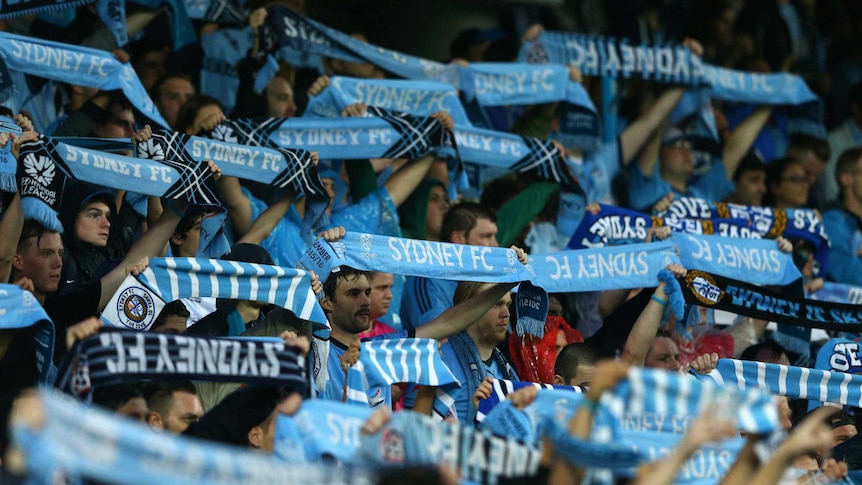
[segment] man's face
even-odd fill
[[[691,149],[691,143],[687,140],[682,138],[663,146],[660,151],[661,164],[661,168],[663,175],[674,176],[689,176],[692,172],[694,168],[694,164]]]
[[[154,101],[159,111],[171,127],[175,126],[177,119],[180,110],[188,100],[196,94],[194,87],[188,80],[181,78],[173,78],[165,81],[159,89],[158,98]]]
[[[481,343],[487,345],[496,345],[505,340],[510,316],[509,307],[512,301],[511,295],[507,293],[476,322],[471,327],[470,334],[477,343]]]
[[[331,310],[330,318],[332,325],[342,331],[352,334],[358,334],[369,329],[371,325],[370,299],[371,287],[365,275],[358,276],[339,280],[333,295],[329,302]]]
[[[111,113],[105,123],[97,126],[92,130],[96,136],[110,138],[130,138],[135,132],[135,120],[133,111],[130,109],[123,109],[119,104],[114,104],[111,109]]]
[[[276,407],[268,419],[258,427],[261,431],[259,436],[255,438],[257,442],[251,445],[262,451],[271,452],[274,448],[275,434],[278,417],[280,415],[292,416],[298,411],[302,403],[302,399],[299,394],[294,393],[283,399]]]
[[[266,93],[268,116],[289,118],[296,116],[297,107],[294,100],[294,92],[288,81],[280,76],[276,76],[270,82],[266,89]]]
[[[99,248],[106,247],[108,239],[110,224],[109,220],[110,214],[110,208],[103,202],[99,201],[95,201],[87,204],[76,216],[74,229],[76,237],[81,241],[92,245]]]
[[[849,186],[845,189],[845,193],[858,201],[862,202],[862,158],[856,162],[856,165],[854,171],[848,174],[842,176],[842,178],[849,179]]]
[[[185,234],[180,235],[176,234],[172,235],[172,239],[178,250],[172,255],[175,257],[196,257],[200,244],[201,227],[202,217],[199,217],[196,221]]]
[[[141,82],[145,89],[149,90],[161,76],[165,75],[165,67],[166,53],[162,50],[147,52],[136,64],[134,68]]]
[[[175,391],[173,395],[172,403],[171,407],[163,419],[165,429],[175,434],[179,434],[185,431],[191,423],[197,422],[204,414],[201,402],[197,395],[182,391]]]
[[[831,446],[832,447],[836,446],[856,436],[858,432],[856,426],[853,424],[847,424],[833,428],[833,442]]]
[[[389,273],[379,273],[378,271],[370,281],[371,287],[370,302],[371,318],[374,319],[384,316],[388,311],[393,297],[391,289],[394,283],[394,276]]]
[[[64,248],[60,234],[55,232],[44,233],[40,238],[33,237],[26,243],[22,252],[16,254],[13,260],[14,267],[22,276],[30,278],[36,291],[43,295],[57,291],[63,264],[62,259]]]
[[[763,197],[766,193],[766,172],[759,170],[750,170],[741,173],[735,185],[735,194],[740,203],[751,206],[762,206]]]
[[[330,177],[325,177],[321,179],[324,188],[329,198],[329,202],[326,209],[327,213],[331,215],[332,208],[336,201],[335,180]]]
[[[429,240],[439,240],[441,229],[443,219],[449,207],[449,199],[443,187],[439,185],[435,185],[431,190],[429,197],[426,221],[426,238]]]
[[[498,247],[498,243],[496,239],[496,235],[498,231],[496,223],[486,218],[478,218],[475,225],[468,233],[466,244],[477,246],[481,246]]]
[[[645,359],[644,367],[649,368],[663,369],[673,371],[678,371],[682,368],[679,361],[680,355],[677,345],[670,339],[666,337],[656,337],[653,340]]]
[[[186,334],[187,330],[187,317],[176,315],[167,315],[157,329],[153,327],[152,331],[163,333],[182,335]]]

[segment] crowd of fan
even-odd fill
[[[793,252],[808,292],[816,292],[825,280],[862,286],[861,230],[862,203],[862,73],[855,42],[860,16],[853,2],[707,0],[702,1],[578,2],[575,16],[586,32],[615,34],[647,42],[683,42],[708,62],[748,71],[799,73],[827,103],[828,140],[786,132],[785,114],[771,106],[715,105],[722,154],[706,164],[695,161],[687,135],[667,122],[685,88],[635,81],[621,83],[620,131],[597,152],[585,155],[600,179],[586,204],[607,203],[649,212],[679,196],[782,209],[818,208],[832,244],[826,276],[815,278],[810,248],[797,241],[778,241],[783,250]],[[332,329],[329,341],[313,342],[328,349],[328,381],[315,383],[318,398],[343,400],[343,368],[356,362],[360,340],[390,335],[440,339],[442,357],[462,383],[470,380],[463,371],[464,347],[479,355],[480,376],[588,387],[587,401],[595,402],[625,376],[628,366],[709,372],[720,356],[785,364],[811,360],[811,356],[790,355],[769,337],[767,322],[746,318],[706,336],[722,340],[721,353],[712,353],[704,334],[693,344],[672,333],[673,322],[661,321],[668,297],[663,288],[551,295],[544,340],[510,333],[511,284],[462,283],[343,268],[315,286]],[[127,275],[143,272],[149,257],[196,257],[205,215],[195,208],[150,198],[145,217],[134,211],[125,193],[74,181],[65,188],[61,207],[62,235],[25,216],[18,193],[4,193],[0,221],[0,277],[31,292],[51,317],[57,337],[55,362],[60,363],[73,343],[99,332],[98,316]],[[520,258],[564,249],[570,235],[558,232],[557,213],[571,198],[556,184],[531,182],[508,173],[482,186],[480,200],[449,200],[446,162],[428,155],[417,160],[370,160],[339,164],[321,159],[319,172],[332,202],[327,209],[345,230],[378,233],[382,219],[396,207],[401,237],[479,246],[514,245]],[[248,88],[263,60],[254,47],[238,67],[242,88],[228,104],[199,90],[200,47],[171,52],[163,10],[129,9],[128,26],[133,42],[119,50],[89,7],[79,7],[75,21],[62,30],[41,16],[9,20],[2,27],[12,32],[111,50],[120,62],[130,62],[170,129],[193,135],[211,130],[227,118],[298,117],[307,99],[325,90],[332,75],[382,79],[387,73],[374,65],[326,58],[322,74],[284,64],[259,96]],[[296,412],[301,392],[251,386],[151,382],[95,390],[92,402],[161,431],[265,450],[273,449],[273,414]],[[229,217],[223,232],[234,245],[221,259],[293,267],[306,247],[297,232],[306,208],[303,197],[223,175],[217,181]],[[0,113],[15,118],[23,134],[0,133],[0,142],[12,156],[37,134],[145,140],[152,133],[122,94],[59,83],[52,98],[32,101],[51,106],[57,119],[31,121],[27,111]],[[278,336],[308,352],[313,340],[309,324],[280,309],[252,301],[198,298],[169,302],[148,331],[215,337],[246,335]],[[783,477],[803,483],[809,471],[826,470],[822,476],[837,480],[847,474],[847,464],[827,459],[831,447],[857,434],[852,414],[817,414],[799,424],[804,408],[779,397],[782,425],[792,433],[763,466],[735,467],[725,480],[755,479],[755,483],[774,483],[787,468],[798,470]],[[27,419],[38,398],[28,390],[38,382],[32,333],[4,328],[0,332],[0,384],[8,423]],[[513,61],[518,47],[510,35],[473,29],[453,41],[451,62]],[[379,407],[433,414],[434,390],[398,385],[384,391]],[[546,138],[553,129],[552,108],[541,104],[523,109],[509,127],[515,133]],[[736,432],[702,418],[692,425],[678,452],[685,458],[703,444]],[[453,418],[472,426],[478,400],[490,394],[489,380],[456,391]],[[673,456],[644,466],[637,481],[670,484],[681,461]],[[200,25],[202,37],[231,29],[255,33],[266,18],[265,4],[250,1],[247,26]],[[584,471],[548,456],[543,468],[549,481],[572,482]],[[526,190],[545,202],[538,212],[526,214],[506,202]],[[21,480],[22,470],[5,438],[4,479]],[[591,408],[580,408],[570,429],[574,436],[589,437]],[[345,234],[341,227],[323,227],[320,236],[334,242]],[[598,93],[598,80],[574,74],[591,93]],[[525,391],[513,397],[522,408],[536,397]],[[364,105],[347,108],[342,116],[362,116]],[[433,115],[451,129],[452,119],[443,112]],[[530,27],[523,38],[534,38],[542,28]],[[671,266],[674,276],[685,275],[685,268]],[[303,1],[288,5],[304,14]]]

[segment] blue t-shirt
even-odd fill
[[[455,353],[450,344],[444,343],[441,347],[442,358],[444,362],[461,384],[461,387],[456,384],[445,386],[444,389],[453,399],[459,422],[466,423],[468,418],[468,410],[472,403],[472,396],[469,395],[469,386],[466,385],[467,379]],[[485,375],[494,377],[498,379],[506,379],[505,369],[500,369],[496,359],[491,359],[491,364],[483,363]]]
[[[402,327],[408,329],[416,328],[432,320],[453,306],[453,298],[458,282],[433,278],[428,278],[409,276],[406,281],[401,302],[400,314]]]
[[[568,163],[586,195],[584,196],[569,192],[561,192],[558,207],[558,213],[556,225],[560,242],[564,246],[575,231],[583,218],[586,205],[593,203],[601,203],[616,205],[611,189],[611,182],[622,169],[619,138],[612,142],[603,144],[600,149],[587,155],[581,164]]]
[[[333,211],[330,220],[333,226],[344,226],[347,231],[362,232],[400,237],[401,233],[399,226],[400,222],[398,213],[388,191],[385,187],[379,187],[358,202]]]
[[[837,282],[855,285],[862,285],[862,258],[858,255],[862,247],[862,231],[859,219],[842,208],[836,208],[823,212],[823,219],[824,228],[829,238],[833,243],[829,251],[829,263],[827,267],[827,274],[830,279]]]
[[[712,165],[706,173],[690,179],[687,185],[687,189],[684,193],[676,190],[660,176],[660,163],[656,163],[652,176],[646,176],[636,167],[632,170],[629,189],[629,203],[633,209],[648,212],[652,212],[652,206],[663,197],[672,192],[677,197],[687,196],[699,198],[711,201],[720,201],[733,191],[733,185],[728,179],[723,163],[714,159]]]
[[[301,235],[301,218],[294,205],[291,205],[284,217],[279,220],[268,237],[259,244],[268,251],[273,259],[275,265],[292,268],[304,253],[307,246]],[[241,191],[250,199],[253,219],[257,219],[263,211],[267,209],[266,203],[252,195],[244,186]]]

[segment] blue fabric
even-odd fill
[[[438,388],[438,392],[433,406],[438,415],[445,417],[451,413],[465,426],[472,426],[477,416],[477,411],[473,406],[472,397],[482,380],[487,376],[499,379],[518,380],[515,372],[500,354],[499,350],[495,349],[490,365],[485,364],[481,359],[472,340],[466,333],[461,333],[458,338],[469,347],[472,343],[472,354],[468,348],[461,349],[461,357],[452,344],[452,339],[457,336],[450,337],[448,342],[441,346],[443,361],[461,385],[449,385]]]
[[[12,142],[10,141],[4,147],[0,148],[0,191],[7,192],[16,192],[17,190],[16,176],[17,166],[17,159],[12,155],[11,150]]]
[[[308,246],[301,232],[302,220],[294,205],[291,205],[284,217],[279,220],[268,237],[259,244],[270,253],[276,266],[289,267],[294,267]],[[252,210],[252,218],[256,219],[268,207],[265,202],[253,196],[244,186],[242,192],[250,199]]]
[[[0,284],[0,325],[0,329],[33,328],[33,334],[35,342],[36,362],[40,384],[52,384],[56,374],[53,359],[55,340],[55,331],[53,322],[39,303],[31,293],[11,284]]]
[[[213,97],[219,101],[224,113],[231,113],[235,107],[237,95],[240,85],[240,81],[236,66],[247,54],[254,44],[255,38],[255,32],[247,25],[242,28],[221,28],[210,34],[206,34],[201,37],[201,46],[204,52],[203,67],[200,74],[201,93]]]
[[[652,174],[648,176],[644,174],[637,166],[632,169],[629,183],[629,205],[639,210],[651,211],[653,205],[663,197],[671,193],[676,197],[688,196],[710,200],[722,200],[720,199],[712,199],[707,192],[703,190],[703,186],[708,184],[702,184],[698,185],[688,184],[684,193],[677,190],[661,177],[660,172],[660,162],[657,162]]]
[[[792,132],[799,132],[825,139],[825,130],[822,120],[822,101],[808,88],[802,77],[785,73],[765,74],[737,71],[703,63],[700,58],[681,45],[670,46],[648,45],[633,46],[615,38],[545,31],[534,41],[523,43],[519,58],[531,63],[575,64],[584,75],[615,77],[638,77],[648,80],[701,87],[707,90],[710,97],[727,101],[760,104],[793,106],[794,115]]]
[[[168,302],[183,298],[202,296],[257,301],[275,304],[293,312],[297,317],[324,325],[328,328],[328,322],[311,288],[311,279],[307,272],[295,269],[241,262],[190,258],[151,258],[147,269],[135,278],[138,284]],[[102,315],[102,319],[114,325],[122,325],[121,315],[125,309],[107,307]],[[125,291],[122,286],[117,293]]]
[[[244,9],[246,1],[242,0],[185,0],[184,5],[189,18],[222,24],[234,24],[243,23],[247,17],[247,13]]]
[[[129,0],[156,11],[162,7],[168,7],[171,15],[171,33],[173,41],[173,50],[177,51],[184,47],[197,41],[195,30],[187,13],[184,0]]]
[[[822,288],[813,293],[806,293],[806,298],[821,301],[839,303],[862,304],[862,287],[832,282],[825,282]]]
[[[120,63],[108,52],[0,32],[0,53],[11,70],[57,81],[107,90],[121,89],[135,108],[153,123],[164,127],[168,126],[156,108],[130,65]],[[25,90],[27,86],[18,82],[16,89]]]
[[[66,145],[43,135],[38,139],[22,144],[20,156],[24,170],[17,175],[22,179],[19,188],[26,216],[40,220],[45,226],[61,232],[61,225],[55,213],[62,198],[62,188],[66,178],[88,182],[109,188],[124,189],[133,184],[143,194],[183,200],[200,205],[220,205],[212,173],[205,163],[189,164],[168,160],[158,161],[135,158]]]
[[[293,416],[279,415],[277,418],[274,453],[279,459],[293,463],[320,463],[324,457],[334,457],[341,463],[348,463],[361,444],[359,429],[370,416],[373,411],[368,407],[356,406],[328,400],[319,399],[304,401],[299,411]]]
[[[538,283],[530,267],[519,262],[513,249],[473,246],[348,232],[340,241],[329,243],[319,238],[299,261],[303,268],[314,270],[324,281],[337,266],[346,265],[358,269],[408,275],[441,278],[456,278],[461,281],[498,282],[516,282],[528,280]]]
[[[742,219],[750,221],[752,228],[763,237],[774,238],[780,235],[792,240],[803,239],[814,245],[814,266],[812,270],[815,276],[822,276],[827,269],[831,243],[823,222],[817,212],[811,209],[778,209],[766,207],[745,206],[688,197],[675,198],[666,212],[658,215],[682,219],[696,219],[723,218]],[[739,237],[734,234],[728,234],[734,237]]]
[[[78,342],[69,352],[59,372],[55,386],[78,397],[89,398],[94,388],[151,379],[178,380],[194,380],[257,383],[286,386],[301,393],[306,388],[305,359],[298,348],[286,345],[284,341],[277,338],[264,340],[209,338],[115,329],[104,329],[97,334]]]
[[[828,402],[858,407],[862,404],[862,376],[840,372],[832,372],[816,369],[758,362],[727,359],[719,359],[716,369],[708,375],[697,375],[698,380],[712,380],[721,385],[737,386],[743,389],[763,388],[774,394],[786,396],[792,399],[807,399],[823,402]]]
[[[862,286],[862,259],[857,255],[862,247],[862,232],[858,218],[841,208],[827,210],[823,214],[823,225],[830,239],[842,242],[832,246],[829,255],[831,263],[827,269],[827,275],[836,282]]]
[[[548,301],[547,294],[542,288],[534,286],[528,281],[524,281],[519,284],[519,288],[514,301],[516,317],[516,330],[519,336],[523,336],[526,333],[540,338],[544,336],[544,327],[548,312]]]
[[[429,322],[453,306],[453,298],[458,282],[454,280],[408,276],[406,280],[405,287],[401,302],[401,321],[404,329],[414,329]]]
[[[346,350],[339,344],[329,342],[330,347],[327,365],[328,380],[322,394],[323,399],[340,402],[346,397],[347,404],[374,408],[391,406],[391,388],[387,386],[373,386],[369,383],[366,375],[364,362],[360,361],[347,369],[347,376],[341,366],[340,358]]]
[[[531,264],[540,284],[550,293],[599,291],[654,286],[656,274],[669,264],[680,264],[680,259],[669,242],[631,244],[623,246],[564,251],[533,256]]]
[[[332,226],[343,226],[347,231],[364,232],[401,237],[400,222],[398,212],[389,194],[388,190],[384,187],[380,187],[373,192],[369,194],[355,204],[348,205],[338,210],[333,210],[330,219]]]
[[[101,20],[113,35],[117,45],[121,47],[128,43],[128,34],[126,24],[126,13],[125,0],[80,0],[59,2],[55,0],[38,0],[23,2],[9,2],[4,5],[0,14],[0,20],[5,20],[19,16],[34,14],[39,18],[60,27],[66,27],[75,19],[75,8],[84,5],[95,2],[96,10]]]
[[[94,481],[112,483],[128,481],[129,477],[135,477],[142,483],[157,483],[169,485],[213,482],[215,476],[222,484],[268,483],[287,476],[309,484],[325,484],[355,480],[374,480],[372,472],[358,469],[341,469],[311,465],[294,467],[262,454],[167,433],[154,433],[149,428],[104,410],[91,407],[53,392],[42,390],[41,395],[44,408],[44,424],[38,430],[18,425],[12,430],[16,444],[26,457],[28,478],[37,483],[50,483],[55,476],[85,477]],[[82,450],[86,450],[100,459],[82,459]]]
[[[458,91],[451,86],[443,83],[424,81],[360,79],[333,75],[330,79],[330,85],[317,95],[310,98],[304,116],[315,116],[327,118],[339,118],[343,109],[355,102],[399,112],[407,112],[415,115],[428,116],[438,111],[447,111],[452,117],[456,124],[470,124],[466,113],[458,97]]]
[[[788,285],[803,276],[793,263],[792,256],[779,250],[774,240],[762,239],[731,238],[712,235],[707,236],[692,234],[674,234],[670,241],[678,246],[683,264],[688,270],[695,269],[731,278],[738,278],[742,273],[746,282],[761,285]]]

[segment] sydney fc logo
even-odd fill
[[[138,287],[129,287],[122,292],[117,300],[117,310],[118,320],[125,326],[134,330],[144,330],[151,325],[155,317],[155,305],[151,295],[145,289]]]
[[[23,165],[25,173],[40,185],[47,187],[51,184],[56,174],[56,169],[54,163],[49,157],[37,155],[31,153],[24,158]]]
[[[369,234],[360,234],[360,244],[362,249],[366,251],[371,251],[373,239],[373,235]]]
[[[238,140],[232,128],[224,125],[219,125],[212,131],[211,136],[214,139],[230,143],[237,143]]]
[[[717,284],[711,275],[700,271],[690,271],[686,277],[687,284],[696,298],[703,304],[707,306],[712,306],[716,304],[723,298],[724,292]]]

